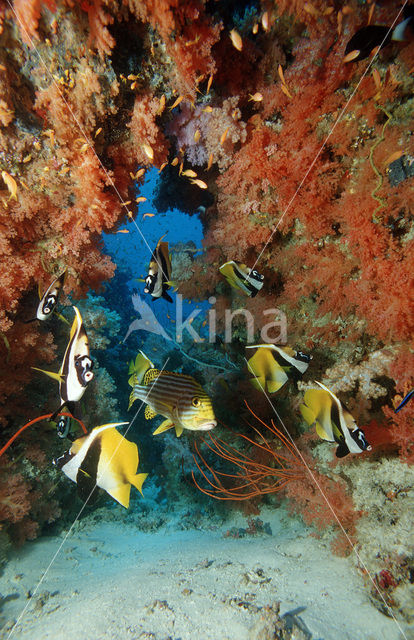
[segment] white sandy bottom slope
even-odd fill
[[[130,525],[108,522],[78,527],[67,539],[32,598],[27,599],[27,593],[35,590],[37,583],[63,541],[63,537],[44,538],[27,545],[10,560],[1,578],[1,594],[8,597],[1,611],[3,630],[0,637],[21,640],[139,640],[248,640],[255,636],[250,632],[261,616],[260,607],[281,601],[281,614],[302,607],[300,617],[315,640],[397,640],[402,637],[396,623],[382,614],[371,604],[366,588],[350,560],[332,556],[329,548],[298,525],[290,525],[286,519],[275,534],[236,539],[224,536],[225,529],[212,531],[181,531],[165,529],[154,533],[142,533]],[[13,621],[17,619],[27,604],[26,609],[10,635]]]

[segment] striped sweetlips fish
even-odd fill
[[[60,369],[58,373],[47,371],[33,367],[33,368],[45,374],[59,382],[60,406],[51,418],[53,420],[62,409],[66,406],[73,416],[75,403],[81,399],[87,386],[92,379],[94,374],[92,373],[93,363],[89,353],[89,344],[84,324],[80,312],[74,305],[75,317],[71,328],[69,340]]]
[[[166,418],[154,432],[153,436],[174,427],[177,437],[181,436],[184,429],[192,431],[205,431],[213,429],[217,424],[211,400],[201,386],[192,376],[171,372],[158,370],[143,352],[139,351],[136,358],[135,363],[131,363],[129,370],[129,383],[133,389],[130,395],[129,409],[137,398],[146,403],[145,414],[145,419],[151,419],[158,415],[162,415]]]

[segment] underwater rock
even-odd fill
[[[396,160],[390,163],[387,169],[387,174],[389,182],[391,186],[396,186],[405,180],[409,178],[414,176],[414,157],[410,155],[405,155],[405,154]]]

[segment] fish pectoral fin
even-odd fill
[[[147,405],[145,409],[144,415],[146,420],[149,420],[154,418],[157,414],[157,412],[148,405]]]
[[[166,431],[174,427],[174,423],[169,419],[165,419],[153,433],[153,435],[157,435]]]
[[[332,442],[336,441],[328,435],[322,425],[321,425],[319,421],[316,421],[316,431],[319,437],[324,440],[331,442]]]
[[[57,373],[40,369],[41,368],[34,367],[30,367],[33,369],[39,371],[52,378],[53,379],[57,380],[60,383],[63,379],[64,376],[59,372]]]
[[[142,486],[144,482],[148,475],[148,473],[139,473],[134,476],[131,480],[131,484],[136,487],[139,492],[143,495],[142,490]]]
[[[175,428],[176,436],[179,437],[182,435],[183,431],[183,427],[179,425],[175,425]]]
[[[70,325],[70,323],[63,315],[56,311],[54,311],[54,313],[59,319],[65,323],[65,324]]]

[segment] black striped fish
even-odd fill
[[[150,262],[147,276],[145,279],[146,286],[143,292],[151,294],[152,298],[155,299],[162,297],[169,302],[172,302],[172,298],[167,292],[171,285],[170,281],[172,269],[171,260],[169,250],[168,242],[161,242],[165,236],[165,233],[159,240],[153,253]]]
[[[115,427],[129,423],[122,422],[103,425],[95,428],[88,434],[75,440],[68,451],[52,462],[59,468],[73,481],[77,484],[79,497],[85,501],[92,502],[96,495],[96,487],[102,488],[117,501],[127,509],[129,505],[131,484],[135,486],[142,495],[142,485],[148,474],[144,473],[136,474],[139,461],[137,444],[129,441],[118,432]]]
[[[160,414],[166,418],[154,432],[153,436],[174,427],[177,437],[181,436],[184,429],[195,431],[200,430],[204,431],[213,429],[217,424],[211,400],[201,386],[192,376],[155,369],[152,362],[140,350],[134,363],[130,365],[129,374],[129,383],[133,388],[130,396],[129,409],[137,398],[146,403],[145,415],[146,419],[151,419]]]
[[[40,300],[37,309],[35,317],[29,320],[24,321],[25,323],[29,323],[35,320],[45,321],[55,312],[63,321],[67,322],[66,318],[56,313],[55,309],[64,285],[67,273],[67,269],[53,281],[42,295],[41,294],[39,285],[39,296]]]
[[[61,367],[58,373],[47,371],[33,367],[33,368],[51,377],[59,382],[60,406],[51,419],[53,420],[56,415],[66,406],[73,415],[74,403],[80,400],[87,386],[93,377],[93,362],[89,354],[89,347],[88,340],[84,324],[80,312],[74,305],[75,317],[71,328],[69,341],[64,356]]]
[[[255,376],[250,380],[254,387],[263,391],[267,390],[270,394],[277,391],[291,378],[295,380],[299,379],[307,369],[312,356],[305,354],[300,351],[296,351],[289,347],[282,347],[272,344],[263,344],[259,345],[248,345],[245,349],[256,349],[255,353],[248,361],[248,369]]]
[[[304,398],[304,404],[300,405],[300,410],[304,419],[310,426],[315,424],[316,431],[320,438],[327,441],[337,443],[336,456],[343,457],[350,453],[360,453],[366,450],[371,450],[372,448],[367,441],[364,433],[357,425],[355,420],[348,410],[341,402],[334,393],[321,383],[317,382],[321,389],[310,389],[306,391]]]
[[[233,288],[243,292],[253,298],[263,286],[264,280],[264,276],[260,274],[255,270],[248,267],[242,263],[234,261],[228,261],[219,267],[219,270]]]

